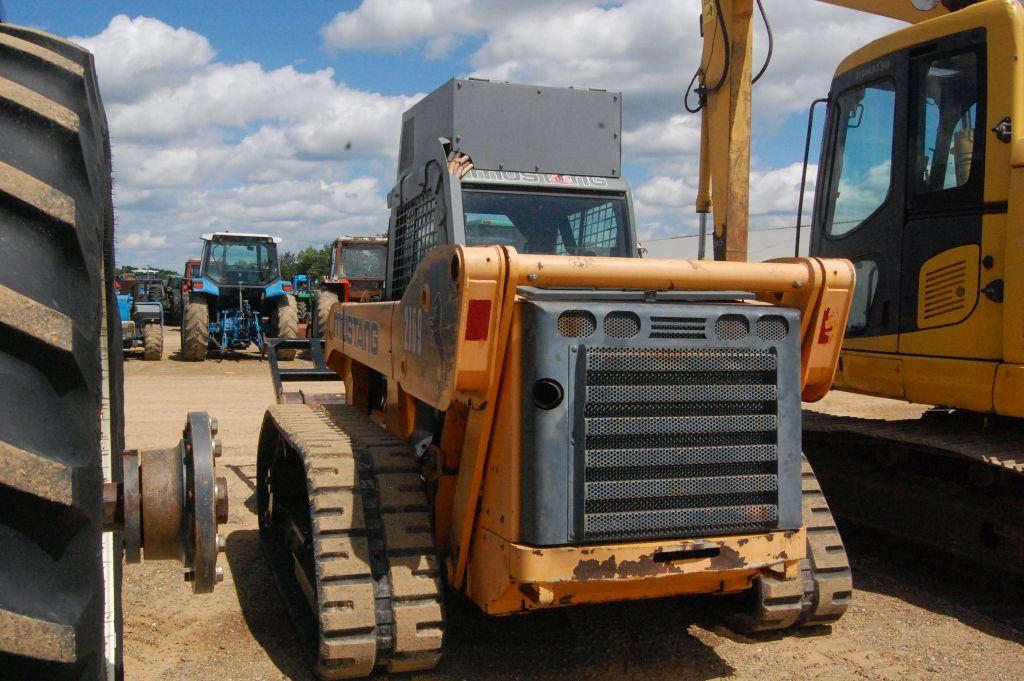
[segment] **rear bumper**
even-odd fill
[[[468,588],[470,597],[488,613],[497,615],[572,604],[606,602],[702,593],[730,593],[748,589],[757,574],[770,573],[777,577],[797,578],[797,563],[807,554],[805,529],[772,532],[738,536],[622,544],[538,548],[506,541],[494,533],[481,529],[475,538]]]

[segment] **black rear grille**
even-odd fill
[[[706,339],[706,319],[699,317],[679,317],[653,316],[651,320],[651,329],[650,338],[655,339]]]
[[[778,525],[777,356],[768,349],[686,349],[586,348],[583,405],[584,428],[582,534],[588,540],[704,536],[772,529]]]

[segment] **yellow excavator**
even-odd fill
[[[1024,239],[1021,192],[1013,188],[1024,180],[1024,143],[1013,127],[1024,115],[1024,81],[1021,62],[1024,33],[1024,6],[1012,0],[823,0],[830,4],[905,21],[911,25],[858,49],[838,66],[828,95],[817,102],[827,108],[811,223],[810,254],[851,260],[858,276],[835,386],[844,390],[935,406],[919,418],[892,420],[843,417],[808,412],[804,421],[806,448],[838,515],[1004,570],[1024,573],[1024,356]],[[715,258],[746,260],[750,137],[751,63],[755,0],[704,0],[702,23],[705,49],[687,107],[702,114],[701,169],[697,210],[703,216],[713,209]]]

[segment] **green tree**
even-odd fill
[[[329,243],[319,248],[310,246],[296,253],[287,251],[279,256],[279,262],[283,279],[290,279],[297,274],[307,274],[312,280],[327,274],[329,267],[331,244]]]

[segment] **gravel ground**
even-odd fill
[[[570,609],[509,618],[487,618],[457,596],[449,597],[446,654],[437,671],[416,676],[423,679],[716,679],[1024,679],[1024,631],[991,614],[994,600],[1020,613],[1024,602],[1009,603],[990,581],[973,584],[946,573],[944,566],[898,557],[891,547],[859,535],[851,545],[856,590],[852,608],[835,627],[787,635],[741,636],[724,627],[723,616],[734,602],[708,597]],[[310,679],[303,655],[291,633],[292,626],[258,548],[253,489],[256,442],[264,409],[274,400],[267,364],[252,353],[198,364],[179,361],[177,329],[168,328],[163,362],[126,361],[127,443],[134,448],[167,446],[178,440],[188,410],[206,410],[219,419],[224,455],[219,462],[229,480],[231,503],[226,552],[221,561],[227,576],[212,595],[193,596],[176,565],[160,563],[126,566],[124,588],[126,679]],[[891,402],[834,393],[821,406],[829,411],[877,415],[911,414],[920,409]]]

